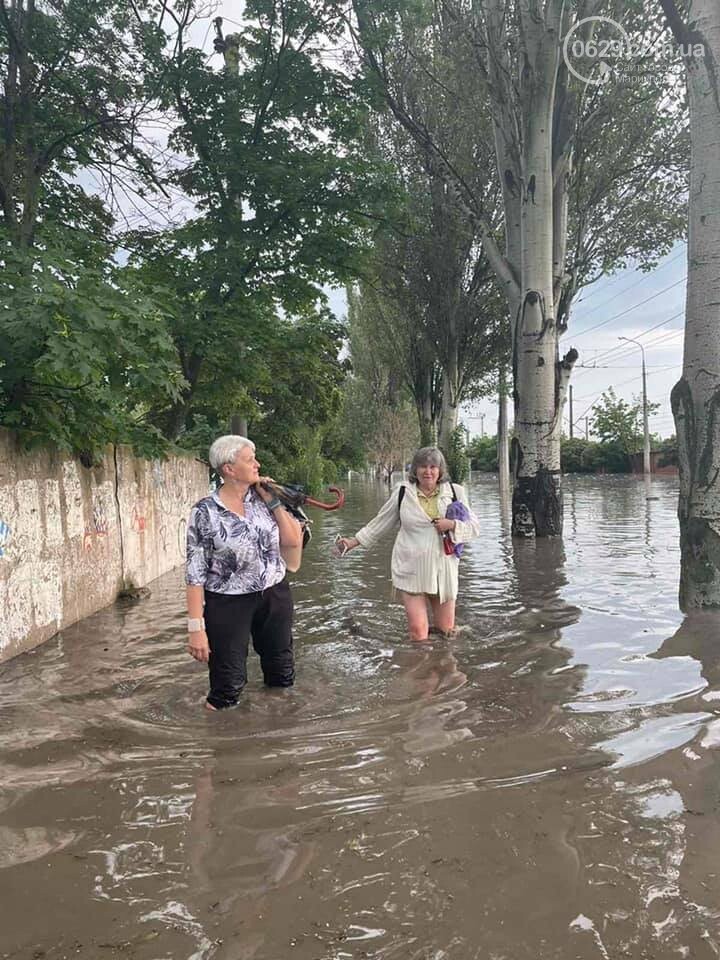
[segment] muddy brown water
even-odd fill
[[[554,958],[711,958],[720,954],[720,720],[720,632],[716,616],[684,622],[676,607],[678,560],[675,483],[658,479],[648,501],[642,481],[629,478],[570,478],[566,483],[565,543],[511,543],[493,478],[480,476],[469,485],[484,533],[462,562],[458,637],[415,646],[404,638],[403,617],[388,587],[390,545],[336,562],[328,551],[336,532],[352,533],[382,502],[383,488],[353,482],[343,512],[318,516],[302,570],[295,578],[298,685],[281,693],[264,691],[255,659],[241,707],[215,716],[201,710],[206,673],[185,654],[181,574],[176,572],[153,584],[150,600],[106,609],[0,669],[0,958],[129,958],[133,960],[344,960],[514,960]]]

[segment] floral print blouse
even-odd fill
[[[225,594],[247,594],[262,591],[280,582],[285,576],[286,566],[280,554],[279,530],[276,521],[258,494],[251,487],[245,497],[245,516],[241,517],[225,507],[219,497],[217,491],[196,503],[191,512],[187,530],[186,584],[201,586],[211,592]]]

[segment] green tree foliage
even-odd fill
[[[470,460],[470,465],[473,470],[489,472],[497,472],[498,468],[497,445],[497,437],[492,437],[488,436],[482,437],[477,436],[472,438],[467,448],[467,454]]]
[[[244,7],[245,27],[232,41],[238,70],[226,69],[193,44],[202,12],[191,2],[168,4],[147,0],[67,0],[62,4],[11,0],[0,5],[0,71],[2,78],[0,149],[0,319],[0,421],[21,431],[28,442],[56,441],[74,449],[91,450],[107,442],[130,441],[141,451],[156,454],[170,440],[201,449],[237,412],[250,419],[252,432],[267,448],[266,462],[281,471],[312,473],[304,460],[339,414],[345,370],[340,355],[343,332],[327,311],[319,285],[348,279],[359,265],[367,225],[375,218],[384,180],[363,156],[364,98],[355,81],[326,53],[344,34],[341,5],[253,0]],[[321,449],[313,459],[333,471]],[[162,127],[161,146],[149,142]]]
[[[484,108],[476,101],[472,106],[454,94],[474,65],[463,55],[463,42],[454,32],[422,20],[424,64],[404,59],[412,30],[402,37],[403,54],[392,53],[386,67],[403,75],[397,97],[405,105],[412,103],[417,125],[411,132],[395,123],[391,110],[373,117],[372,140],[383,161],[390,167],[397,185],[397,206],[375,236],[372,261],[360,295],[372,301],[378,338],[389,345],[401,366],[404,382],[415,401],[422,436],[449,448],[461,403],[495,391],[499,366],[509,360],[509,317],[482,247],[482,230],[447,184],[446,170],[418,134],[418,129],[436,131],[446,157],[451,155],[455,173],[492,207],[495,202],[492,152],[486,147],[491,137],[490,118],[482,134],[478,132]],[[409,19],[420,10],[414,6]]]
[[[379,473],[388,480],[394,469],[399,469],[419,442],[419,430],[403,375],[403,357],[392,349],[393,341],[379,333],[377,311],[383,307],[382,301],[361,294],[353,288],[348,288],[348,330],[352,375],[346,386],[344,414],[346,432],[362,450],[362,461],[375,464]]]
[[[0,4],[0,74],[3,84],[0,119],[0,422],[19,430],[29,444],[52,440],[65,447],[91,452],[108,441],[127,440],[154,454],[162,445],[162,437],[143,423],[144,411],[137,398],[150,388],[169,399],[178,393],[183,381],[175,367],[160,299],[120,275],[113,262],[111,202],[99,194],[102,179],[117,186],[128,176],[139,191],[155,179],[140,129],[147,102],[147,62],[158,55],[160,34],[150,21],[140,24],[130,5],[113,0],[69,0],[64,5],[15,2]]]
[[[145,289],[135,287],[106,261],[95,264],[70,260],[54,249],[22,251],[6,243],[3,252],[3,269],[0,273],[0,301],[3,307],[0,332],[0,415],[5,425],[19,431],[29,445],[51,440],[67,449],[84,451],[90,456],[107,442],[131,442],[142,452],[154,456],[164,447],[162,435],[147,422],[143,397],[164,396],[169,404],[177,396],[182,382],[168,334],[164,309]]]
[[[623,446],[617,439],[600,442],[578,438],[563,438],[561,446],[562,466],[563,473],[626,473],[631,471],[630,458]],[[674,438],[653,445],[662,452],[658,465],[663,466],[677,463]]]
[[[624,473],[630,470],[629,458],[617,439],[600,442],[577,437],[573,438],[562,437],[561,458],[563,473],[593,474],[598,473]],[[474,437],[468,446],[468,452],[473,470],[497,472],[497,441],[495,437]],[[662,455],[659,466],[676,462],[676,445],[674,437],[656,444]]]
[[[466,446],[465,428],[459,424],[451,433],[446,454],[447,465],[451,480],[463,484],[469,475],[470,465],[470,459]]]
[[[317,490],[320,483],[335,480],[337,471],[325,436],[339,416],[342,405],[342,390],[347,372],[347,361],[339,359],[344,330],[326,312],[321,316],[281,325],[269,356],[270,376],[264,383],[264,389],[255,394],[259,411],[252,419],[252,431],[257,444],[278,463],[278,475]]]
[[[610,472],[618,472],[626,469],[626,462],[623,456],[617,457],[618,451],[615,444],[602,444],[582,438],[564,438],[561,443],[561,461],[563,473],[594,473],[601,469]]]
[[[105,234],[110,225],[108,206],[99,197],[92,177],[114,181],[119,190],[130,177],[138,187],[156,180],[140,125],[150,116],[152,77],[147,65],[156,62],[165,37],[151,19],[139,20],[141,14],[150,14],[153,4],[141,0],[135,5],[116,0],[67,0],[62,4],[38,0],[34,3],[12,0],[0,4],[0,73],[3,79],[2,130],[0,141],[0,202],[2,231],[12,245],[23,250],[44,242],[63,250],[71,228],[86,239]]]
[[[615,443],[627,457],[641,449],[643,440],[642,427],[642,401],[637,397],[630,403],[617,397],[611,386],[593,406],[592,430],[599,438],[601,442]],[[656,412],[661,406],[657,403],[648,403],[648,414]]]
[[[256,0],[245,7],[246,30],[222,40],[235,51],[229,59],[238,69],[213,70],[202,50],[185,45],[166,65],[163,90],[167,105],[179,117],[169,142],[185,159],[169,179],[194,201],[195,211],[181,227],[162,232],[135,233],[128,241],[134,246],[133,266],[145,277],[172,290],[171,332],[186,385],[177,401],[155,413],[166,435],[182,442],[196,412],[205,415],[209,404],[221,419],[240,411],[257,431],[268,417],[268,409],[291,432],[300,413],[308,427],[335,412],[338,338],[321,303],[320,282],[343,280],[355,272],[369,216],[382,191],[382,183],[362,153],[362,103],[347,73],[328,65],[322,51],[343,29],[337,10],[329,3],[321,15],[311,3]],[[284,402],[283,389],[286,377],[279,368],[286,370],[294,390],[294,404]],[[326,348],[330,339],[336,348],[332,357]],[[288,322],[278,319],[279,308]]]

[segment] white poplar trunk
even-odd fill
[[[703,44],[707,55],[687,57],[692,153],[691,161],[687,304],[682,377],[672,391],[672,405],[677,430],[680,471],[679,513],[681,552],[680,606],[686,611],[703,607],[720,607],[720,3],[716,0],[691,0],[683,44]]]
[[[509,434],[508,427],[507,398],[503,376],[501,374],[501,380],[498,398],[497,447],[498,472],[501,496],[506,499],[509,494],[510,490]]]
[[[449,451],[452,433],[457,428],[459,408],[457,401],[458,392],[457,377],[457,369],[443,369],[442,399],[439,423],[438,440],[438,445],[447,457]]]
[[[420,434],[420,446],[434,445],[436,437],[436,428],[433,421],[432,404],[432,399],[430,395],[430,387],[428,383],[427,394],[418,402],[417,406]]]
[[[567,180],[563,175],[556,180],[553,164],[553,117],[561,38],[559,34],[564,4],[548,0],[545,18],[538,17],[534,5],[521,1],[520,5],[525,51],[521,86],[523,191],[521,200],[520,295],[513,328],[513,354],[515,405],[513,532],[516,536],[560,535],[563,521],[560,460],[561,411],[575,355],[560,362],[558,356],[559,331],[557,318],[558,262],[564,261],[565,237],[557,232],[566,228],[565,216]]]

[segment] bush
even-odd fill
[[[284,473],[287,482],[302,486],[307,493],[314,494],[320,494],[326,484],[333,482],[337,477],[337,469],[334,463],[325,457],[322,450],[322,432],[318,430],[308,430],[302,432],[300,439],[300,449],[294,458],[286,463]]]
[[[630,458],[623,445],[619,440],[597,443],[597,470],[609,473],[627,473],[631,472],[631,467]]]
[[[468,446],[467,450],[473,470],[492,472],[497,472],[498,468],[497,449],[497,441],[496,437],[475,437]]]
[[[595,473],[599,472],[616,473],[630,472],[630,461],[621,444],[616,441],[599,442],[586,440],[581,438],[563,438],[561,442],[561,467],[563,473]]]
[[[563,438],[561,442],[561,464],[563,473],[594,473],[598,469],[600,456],[598,449],[598,443],[580,438]]]
[[[465,439],[465,432],[463,426],[457,426],[451,435],[448,449],[445,453],[449,472],[451,480],[460,484],[464,482],[468,476],[470,465],[470,461],[466,452]]]

